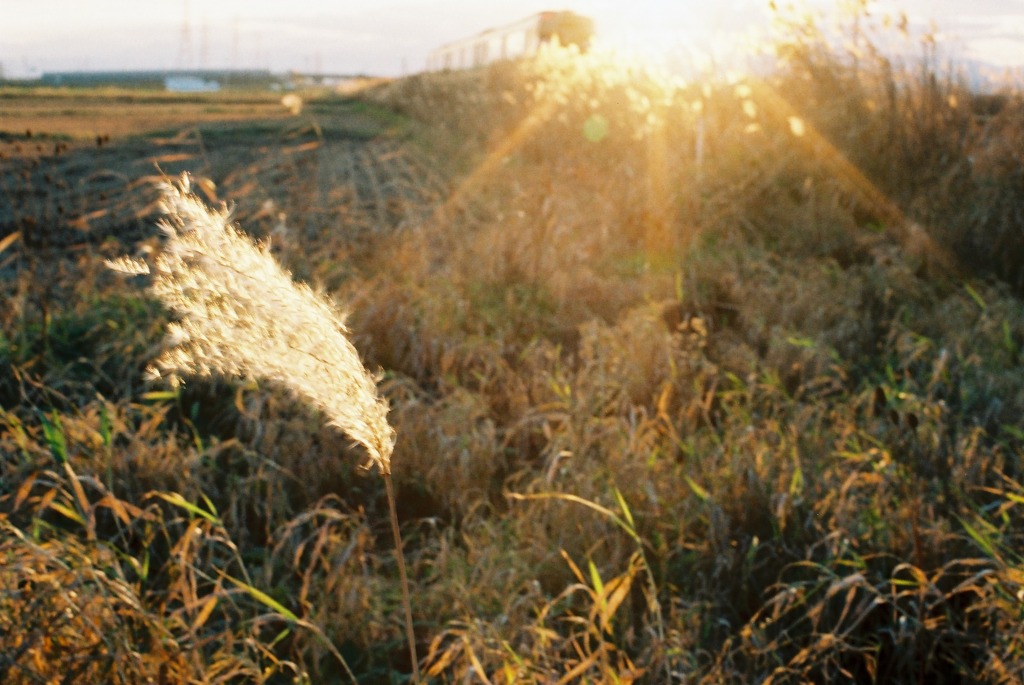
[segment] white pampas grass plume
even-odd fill
[[[132,275],[152,273],[151,291],[180,319],[168,328],[168,348],[155,362],[148,375],[159,375],[177,383],[179,376],[219,375],[268,380],[284,387],[322,411],[332,424],[364,447],[382,474],[388,475],[396,435],[386,419],[388,404],[377,392],[375,378],[367,372],[349,338],[343,316],[327,298],[315,294],[307,285],[295,282],[267,251],[231,224],[228,210],[211,210],[190,191],[189,177],[184,174],[179,182],[162,185],[164,218],[159,225],[169,240],[150,265],[125,257],[108,263],[111,268]]]

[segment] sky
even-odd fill
[[[768,26],[766,0],[290,0],[0,0],[0,66],[7,77],[26,78],[53,71],[200,68],[258,68],[285,71],[395,76],[423,70],[428,52],[444,43],[548,9],[570,9],[593,17],[599,37],[615,47],[655,53],[669,49],[730,50],[737,32],[761,30]],[[985,61],[999,68],[1024,68],[1024,0],[872,0],[872,15],[905,12],[913,26],[923,30],[934,21],[947,56]],[[826,14],[835,11],[836,0],[801,0]],[[782,7],[792,0],[777,0]]]

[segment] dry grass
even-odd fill
[[[436,682],[1012,682],[1024,676],[1021,486],[1024,318],[1012,250],[1023,229],[1015,207],[1022,167],[1008,143],[1022,136],[1018,95],[1008,90],[997,113],[952,76],[829,52],[810,34],[800,34],[771,78],[685,85],[556,56],[531,64],[403,79],[363,92],[360,101],[312,98],[288,124],[200,127],[133,143],[174,172],[190,169],[207,201],[236,201],[235,218],[291,271],[350,307],[353,342],[382,379],[395,432],[394,475],[413,588],[415,630],[425,672]],[[146,169],[125,164],[129,144],[2,162],[0,189],[9,200],[0,263],[6,308],[0,310],[0,507],[6,563],[2,669],[13,682],[43,682],[59,669],[84,681],[403,681],[410,673],[383,489],[314,414],[275,388],[213,380],[171,390],[141,380],[170,315],[105,272],[102,259],[156,249]],[[96,208],[84,179],[96,168],[118,171]],[[137,219],[93,218],[91,234],[73,227],[78,206]]]
[[[288,111],[280,104],[280,96],[269,93],[203,94],[185,96],[157,91],[143,92],[128,89],[72,90],[0,87],[0,114],[3,118],[3,134],[12,138],[32,132],[25,151],[34,147],[32,143],[59,140],[93,143],[97,136],[115,135],[120,139],[160,130],[180,128],[183,122],[191,122],[195,125],[229,121],[279,121],[289,117]]]

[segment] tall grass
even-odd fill
[[[150,293],[179,318],[168,326],[169,346],[148,370],[151,377],[169,376],[173,386],[181,382],[179,376],[209,376],[214,374],[236,379],[265,380],[276,383],[321,411],[332,425],[361,445],[385,480],[405,606],[407,635],[415,681],[419,680],[409,592],[391,477],[391,457],[396,436],[386,417],[389,405],[376,393],[376,380],[366,371],[349,339],[343,316],[326,299],[316,296],[305,284],[296,284],[266,249],[229,224],[227,209],[212,213],[190,190],[190,179],[185,175],[178,185],[163,185],[163,207],[166,217],[159,225],[168,238],[155,258]],[[128,275],[150,275],[148,262],[124,256],[106,263],[110,268]]]

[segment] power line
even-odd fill
[[[179,48],[177,62],[177,67],[180,69],[190,68],[193,62],[191,29],[189,5],[189,0],[183,0],[183,6],[184,12],[179,41]]]

